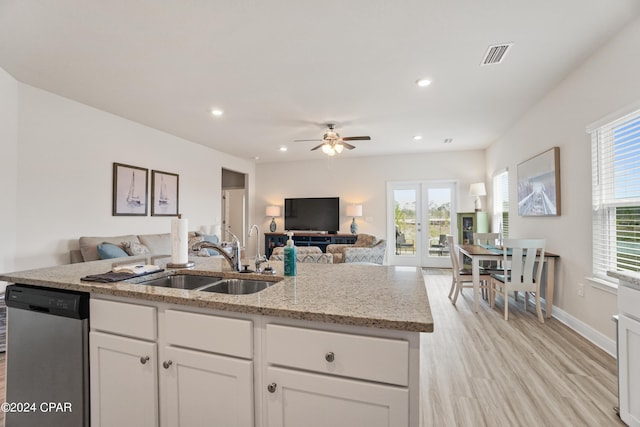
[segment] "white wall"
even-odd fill
[[[632,23],[549,93],[494,144],[487,151],[487,183],[493,173],[508,166],[510,173],[510,237],[543,237],[547,239],[547,249],[561,255],[554,303],[563,311],[612,340],[616,336],[611,316],[617,312],[615,295],[592,286],[584,279],[591,274],[592,247],[591,226],[591,174],[590,137],[585,131],[586,126],[596,120],[640,100],[640,42],[640,19]],[[553,146],[560,146],[562,202],[562,216],[542,218],[518,217],[516,205],[516,167],[518,163]],[[578,297],[578,284],[585,284],[585,297]]]
[[[458,205],[460,211],[474,211],[473,199],[467,195],[470,183],[482,180],[485,172],[484,151],[459,151],[371,157],[350,158],[345,155],[329,159],[319,151],[317,160],[288,163],[270,163],[256,165],[256,175],[255,222],[260,225],[262,231],[268,230],[271,218],[264,215],[267,205],[277,205],[283,207],[283,199],[293,197],[340,197],[341,207],[341,233],[349,233],[351,218],[346,217],[345,212],[347,205],[357,203],[363,205],[363,217],[358,219],[359,232],[376,235],[386,238],[386,183],[392,181],[412,181],[447,180],[458,181],[460,190]],[[277,231],[282,232],[284,217],[276,218]]]
[[[0,205],[0,271],[14,270],[14,254],[16,247],[17,232],[15,226],[17,211],[16,203],[17,189],[17,160],[18,132],[18,84],[16,80],[0,68],[0,150],[2,162],[0,169],[0,197],[2,201]]]
[[[77,238],[84,235],[92,236],[170,232],[170,217],[138,217],[112,216],[112,164],[117,162],[179,174],[179,209],[190,221],[190,229],[210,228],[221,215],[221,167],[249,174],[249,195],[253,194],[254,178],[254,164],[64,98],[24,84],[18,84],[18,167],[17,190],[17,217],[14,222],[19,238],[15,247],[14,267],[18,270],[69,263],[69,249],[77,249]]]

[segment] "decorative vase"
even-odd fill
[[[354,217],[350,226],[350,232],[355,235],[356,234],[358,233],[358,226],[355,220],[355,217]]]
[[[276,225],[275,218],[272,218],[272,220],[270,224],[270,226],[269,228],[271,232],[275,232],[276,230]]]

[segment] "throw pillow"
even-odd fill
[[[356,242],[354,246],[359,247],[370,247],[374,245],[377,241],[377,239],[375,236],[366,234],[358,234]]]
[[[121,247],[115,244],[107,242],[104,242],[98,245],[97,244],[97,249],[98,255],[100,259],[110,259],[124,257],[130,256]]]
[[[143,255],[150,254],[149,249],[144,245],[140,243],[129,241],[125,241],[121,243],[123,248],[126,253],[132,256],[137,255]]]
[[[203,241],[206,241],[211,243],[218,244],[219,243],[219,239],[217,235],[209,235],[196,231],[195,234],[198,237],[202,238]],[[219,252],[214,249],[210,248],[206,248],[203,250],[206,250],[209,256],[212,256],[219,255]]]
[[[212,243],[216,244],[219,243],[219,239],[217,235],[210,235],[206,234],[196,231],[195,234],[198,237],[202,237],[202,240]]]

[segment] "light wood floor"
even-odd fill
[[[516,304],[510,296],[509,321],[503,319],[503,300],[498,298],[493,311],[485,300],[481,302],[479,313],[472,313],[472,289],[465,289],[455,307],[447,297],[451,282],[451,274],[440,270],[425,270],[425,280],[434,322],[434,334],[423,334],[422,351],[422,427],[439,426],[624,426],[613,410],[617,403],[617,379],[615,359],[589,342],[555,319],[545,319],[545,324],[539,323],[532,307],[524,313],[522,301]]]
[[[583,427],[623,426],[612,409],[617,403],[616,363],[614,359],[554,319],[539,323],[532,309],[525,314],[520,303],[516,304],[510,299],[510,318],[508,322],[502,319],[502,301],[498,300],[493,312],[484,300],[480,305],[480,313],[471,312],[472,292],[466,288],[455,307],[447,297],[451,281],[450,273],[442,270],[426,270],[425,279],[435,326],[434,333],[422,335],[422,427],[471,426],[475,427],[488,426],[528,427],[547,426],[578,426]],[[0,352],[0,403],[5,401],[5,355]],[[0,426],[4,426],[4,414],[0,413]]]

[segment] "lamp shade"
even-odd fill
[[[281,215],[281,211],[279,206],[270,205],[272,206],[266,206],[266,216],[271,217],[278,217]]]
[[[346,211],[346,216],[351,217],[361,217],[362,215],[362,205],[348,205]]]
[[[472,196],[486,196],[486,190],[484,182],[478,182],[480,183],[475,183],[471,184],[469,191],[469,195]]]

